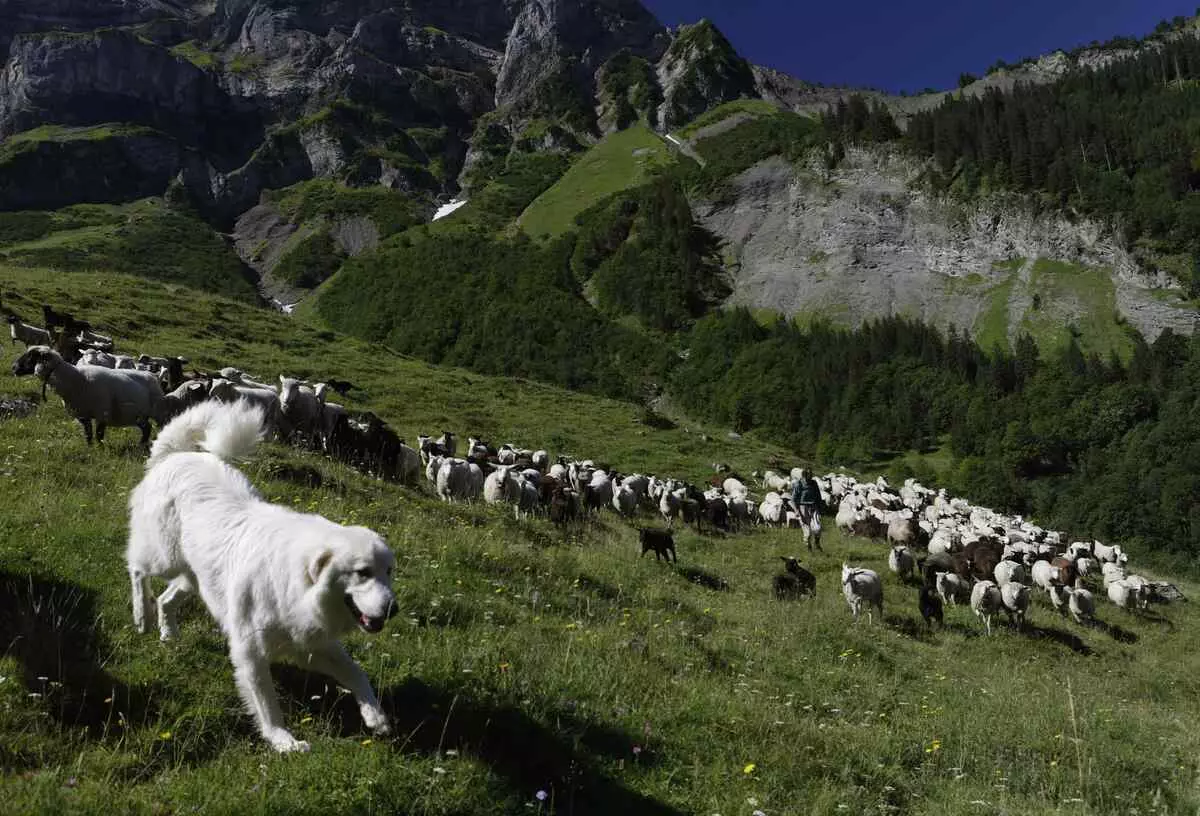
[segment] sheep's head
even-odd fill
[[[294,401],[299,390],[300,381],[296,379],[280,376],[280,381],[281,385],[280,392],[280,402],[282,407],[286,411]]]
[[[63,360],[61,356],[48,346],[31,346],[19,357],[12,363],[12,372],[14,376],[25,376],[31,374],[36,374],[41,377],[48,377]]]

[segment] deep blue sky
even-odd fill
[[[805,80],[833,85],[869,86],[892,91],[955,87],[962,72],[981,74],[1000,57],[1009,62],[1120,35],[1142,36],[1152,30],[1158,20],[1195,13],[1200,0],[920,0],[824,0],[820,3],[798,0],[642,0],[662,22],[672,26],[706,17],[714,21],[744,57],[755,63],[778,69]]]

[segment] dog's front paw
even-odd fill
[[[297,740],[287,731],[283,729],[278,729],[270,733],[264,735],[273,748],[278,752],[283,753],[298,752],[305,753],[311,750],[310,744],[306,741]]]
[[[362,707],[361,712],[364,723],[369,730],[376,735],[383,736],[391,733],[391,729],[386,715],[380,708],[366,707]]]

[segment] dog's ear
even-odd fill
[[[332,552],[327,550],[323,550],[314,558],[308,563],[307,572],[310,584],[316,584],[323,572],[329,564],[333,556]]]

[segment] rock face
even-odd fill
[[[658,122],[661,129],[668,130],[684,124],[715,105],[741,97],[756,96],[755,78],[749,64],[739,56],[725,37],[707,19],[691,26],[681,26],[658,68],[658,78],[663,91],[664,100],[658,112]]]
[[[919,168],[906,159],[876,151],[851,150],[842,166],[832,173],[808,167],[797,168],[776,157],[759,164],[735,178],[730,203],[700,205],[697,213],[704,225],[725,239],[736,270],[733,303],[795,315],[818,315],[849,324],[884,315],[919,317],[931,323],[986,332],[990,324],[1007,328],[1010,341],[1020,326],[1038,318],[1033,299],[1037,259],[1050,259],[1106,272],[1098,277],[1111,280],[1117,309],[1150,340],[1167,327],[1190,333],[1198,313],[1169,305],[1161,296],[1166,281],[1144,275],[1132,258],[1091,221],[1071,222],[1060,216],[1034,218],[1018,206],[994,202],[970,209],[929,199],[912,183]],[[1056,306],[1064,323],[1083,319],[1089,306],[1066,294]]]

